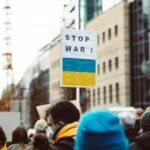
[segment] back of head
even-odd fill
[[[22,127],[17,127],[12,133],[12,143],[22,143],[27,144],[28,142],[27,130]]]
[[[146,111],[146,113],[145,111],[141,118],[141,123],[140,121],[141,125],[141,127],[145,133],[145,131],[150,131],[150,111]]]
[[[128,150],[128,142],[123,129],[119,121],[119,120],[118,116],[112,113],[105,110],[95,110],[88,112],[83,115],[79,122],[79,125],[77,131],[75,146],[75,150],[92,150],[90,149],[97,150],[101,150],[99,149],[106,150]]]
[[[33,143],[34,149],[39,150],[48,150],[49,148],[49,143],[48,139],[45,134],[41,133],[39,133],[35,135]]]
[[[40,132],[45,133],[46,133],[46,127],[48,127],[48,126],[47,122],[43,119],[39,119],[41,120],[37,120],[34,126],[35,132],[36,133],[42,133]]]
[[[5,133],[0,125],[0,148],[4,146],[6,142],[6,137]]]
[[[133,129],[135,125],[135,115],[133,113],[129,112],[122,112],[118,114],[118,115],[120,119],[121,123],[125,129]]]
[[[55,104],[50,108],[48,112],[49,112],[49,115],[51,115],[55,123],[56,122],[63,121],[65,123],[71,123],[75,121],[78,121],[80,116],[80,114],[78,110],[71,102],[67,101],[61,101]]]

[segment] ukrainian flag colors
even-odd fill
[[[95,86],[96,84],[96,37],[96,32],[87,31],[79,30],[68,29],[64,29],[63,31],[62,38],[62,59],[61,78],[61,86],[70,87],[84,87]]]
[[[95,81],[96,65],[96,61],[91,59],[85,59],[69,58],[63,58],[63,66],[62,79],[63,83],[62,84],[66,86],[95,86]]]

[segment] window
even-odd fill
[[[93,89],[93,104],[95,107],[95,89]]]
[[[97,73],[99,76],[100,72],[100,64],[97,64]]]
[[[109,100],[111,104],[112,102],[112,85],[109,85]]]
[[[115,87],[116,95],[116,102],[119,103],[120,102],[119,97],[119,83],[116,83]]]
[[[98,104],[100,104],[100,88],[98,88]]]
[[[106,71],[106,66],[104,61],[103,63],[103,73],[107,72]]]
[[[87,107],[90,107],[91,93],[90,89],[88,92],[89,99],[88,97],[87,103]]]
[[[54,68],[58,67],[57,66],[57,60],[55,60],[54,63]]]
[[[115,59],[115,68],[118,69],[119,67],[119,58],[117,56]]]
[[[115,36],[118,36],[118,25],[115,25]]]
[[[91,91],[89,89],[88,93],[90,99],[91,96]]]
[[[54,69],[54,62],[52,62],[52,69]]]
[[[109,71],[113,70],[112,69],[112,61],[110,59],[108,63],[109,63]]]
[[[55,82],[55,88],[57,91],[57,82]]]
[[[108,29],[108,38],[110,41],[111,37],[111,29]]]
[[[105,41],[105,32],[103,32],[102,36],[103,34],[103,44]]]
[[[106,87],[104,85],[103,90],[103,94],[104,104],[106,104]]]
[[[98,33],[97,38],[97,44],[99,47],[100,43],[100,37]]]
[[[60,87],[60,81],[57,82],[58,90]]]

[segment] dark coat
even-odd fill
[[[125,133],[128,139],[129,143],[133,142],[133,141],[137,136],[138,135],[135,129],[131,128],[132,129],[125,129]]]
[[[68,138],[69,139],[63,139],[55,144],[50,144],[50,150],[73,150],[74,144],[74,140],[72,140]]]
[[[145,132],[140,135],[133,140],[135,141],[130,144],[130,150],[150,150],[150,131],[146,132]]]
[[[51,149],[54,150],[74,150],[74,145],[75,141],[74,141],[76,134],[76,130],[78,123],[79,122],[74,122],[66,125],[64,125],[57,129],[57,130],[54,134],[52,138],[54,142],[54,143],[50,145]]]

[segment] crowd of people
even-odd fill
[[[88,111],[81,115],[79,111],[75,106],[75,105],[68,101],[60,101],[49,108],[45,114],[45,118],[37,120],[34,127],[36,133],[28,135],[26,129],[22,127],[16,127],[12,133],[12,141],[7,141],[6,135],[4,130],[0,126],[0,150],[150,150],[150,108],[148,108],[144,111],[142,108],[135,109],[135,112],[123,112],[116,114],[112,112],[105,109],[96,109]]]

